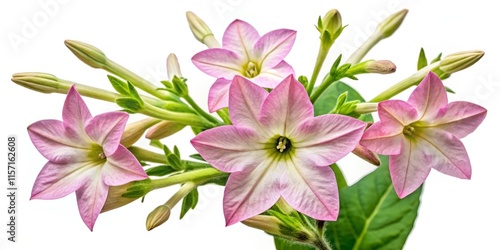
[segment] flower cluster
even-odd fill
[[[18,73],[12,78],[15,83],[40,92],[67,94],[61,120],[39,120],[28,127],[28,132],[35,147],[48,160],[35,181],[31,199],[58,199],[75,191],[81,217],[91,231],[99,214],[122,206],[144,196],[152,190],[182,183],[177,193],[150,213],[146,221],[146,228],[150,230],[164,223],[170,216],[172,208],[182,199],[181,218],[197,204],[199,186],[212,183],[224,186],[223,211],[228,226],[240,222],[288,240],[311,245],[321,249],[330,249],[323,229],[325,221],[338,221],[331,227],[341,227],[345,219],[357,224],[356,219],[340,217],[341,206],[349,206],[348,195],[356,195],[346,185],[342,172],[336,163],[351,152],[365,160],[388,170],[398,199],[408,199],[424,182],[432,168],[451,176],[466,179],[471,178],[471,163],[461,139],[474,131],[486,117],[486,109],[465,101],[448,102],[447,92],[441,80],[475,63],[484,53],[477,51],[454,54],[427,65],[424,55],[419,58],[419,71],[386,90],[369,102],[365,102],[357,91],[340,80],[346,78],[357,80],[357,75],[368,73],[388,74],[395,71],[395,65],[388,60],[361,60],[377,42],[392,35],[404,19],[406,10],[394,14],[380,24],[372,36],[343,64],[340,55],[317,87],[316,80],[332,45],[345,27],[337,10],[332,10],[318,20],[317,28],[320,33],[320,51],[311,78],[295,75],[297,70],[283,60],[293,47],[297,32],[287,29],[278,29],[260,36],[256,29],[244,21],[236,20],[228,26],[219,44],[206,24],[191,12],[186,13],[194,36],[209,48],[194,55],[191,60],[197,68],[216,79],[208,94],[208,112],[204,111],[190,96],[186,78],[182,76],[175,55],[170,55],[167,61],[168,80],[162,81],[163,89],[118,65],[93,46],[77,41],[67,40],[66,45],[78,58],[90,66],[110,71],[109,79],[116,92],[110,92],[64,80],[46,73]],[[190,142],[200,155],[193,155],[191,160],[183,159],[178,148],[168,148],[160,140],[189,126],[195,134]],[[92,117],[80,94],[101,100],[115,102],[125,111],[113,111]],[[147,131],[146,138],[163,153],[157,153],[134,145]],[[412,86],[416,86],[407,102],[390,98]],[[127,125],[127,113],[147,115],[145,119]],[[371,112],[377,112],[380,121],[373,123]],[[377,154],[389,156],[388,166]]]

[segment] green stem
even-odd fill
[[[311,78],[308,84],[306,89],[309,96],[312,92],[314,88],[315,83],[319,74],[325,59],[328,53],[329,49],[330,48],[326,49],[321,45],[320,46],[313,71]]]
[[[335,82],[331,75],[327,75],[327,76],[324,80],[313,93],[310,98],[312,103],[314,104],[321,95],[331,84]]]
[[[171,209],[182,199],[200,184],[202,182],[187,181],[189,182],[184,183],[177,192],[164,203],[164,205]]]
[[[214,168],[205,168],[203,169],[195,170],[175,175],[170,176],[166,178],[152,180],[151,184],[153,189],[157,189],[166,187],[191,181],[196,181],[204,182],[213,179],[225,176],[227,173],[222,172]]]
[[[378,111],[378,103],[366,102],[364,103],[360,103],[356,104],[356,108],[354,110],[355,113],[360,114],[366,114],[376,112]]]
[[[220,109],[216,111],[219,116],[224,122],[226,124],[231,125],[232,123],[230,119],[229,113],[228,112],[228,108],[224,108]]]
[[[157,118],[182,124],[196,127],[209,128],[213,127],[213,124],[208,122],[205,118],[201,117],[198,115],[190,113],[185,113],[175,112],[156,107],[148,103],[144,103],[144,105],[138,112],[142,113],[142,114]]]
[[[373,98],[370,102],[380,102],[389,99],[405,90],[414,85],[418,85],[427,74],[429,72],[435,69],[439,68],[440,62],[435,62],[421,69],[409,77],[397,83]]]
[[[195,111],[209,121],[215,125],[217,125],[221,124],[221,121],[218,120],[214,117],[199,107],[197,103],[193,100],[189,94],[187,94],[187,95],[183,97],[191,106]]]
[[[354,65],[360,62],[369,51],[379,42],[384,38],[377,32],[376,32],[370,36],[347,60],[346,63],[348,63],[352,65]]]
[[[162,90],[158,90],[158,87],[136,74],[120,65],[109,59],[106,60],[106,65],[103,66],[103,69],[120,77],[126,80],[131,82],[136,87],[143,90],[148,93],[160,99],[167,100],[175,100],[179,98],[170,93],[166,91]]]

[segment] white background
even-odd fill
[[[94,4],[84,1],[69,0],[63,1],[39,0],[35,1],[2,1],[0,8],[0,64],[2,123],[0,140],[7,144],[7,135],[18,135],[18,231],[16,243],[6,242],[7,204],[6,196],[2,195],[0,201],[0,249],[86,249],[108,246],[114,249],[253,249],[273,249],[272,238],[260,231],[246,227],[241,224],[225,227],[222,210],[222,189],[214,187],[201,188],[199,207],[180,222],[178,218],[179,207],[174,208],[170,221],[150,232],[145,231],[145,218],[150,211],[167,200],[177,187],[156,191],[148,195],[144,203],[136,202],[117,210],[100,215],[93,232],[89,231],[79,217],[74,194],[53,201],[29,200],[32,185],[38,173],[46,161],[35,149],[27,136],[26,127],[33,122],[43,119],[60,119],[64,96],[57,94],[46,95],[25,89],[9,81],[13,73],[35,71],[51,73],[61,78],[111,90],[104,71],[90,68],[75,58],[63,44],[64,39],[80,40],[94,45],[104,51],[108,57],[151,81],[166,79],[165,60],[169,53],[176,53],[195,99],[205,106],[208,88],[214,79],[197,70],[190,61],[191,56],[206,48],[192,37],[185,19],[185,11],[192,10],[205,20],[219,39],[230,22],[238,18],[253,24],[261,34],[280,27],[298,30],[295,46],[286,60],[294,67],[297,74],[310,76],[318,47],[318,34],[314,27],[318,16],[333,8],[341,12],[345,24],[349,24],[333,49],[329,64],[341,52],[345,59],[373,29],[377,22],[391,13],[404,8],[410,9],[405,22],[393,37],[383,41],[369,53],[366,59],[390,59],[399,67],[393,75],[367,75],[352,83],[367,99],[414,72],[419,48],[424,46],[430,59],[442,51],[444,55],[454,52],[477,49],[485,51],[483,59],[471,68],[454,75],[444,83],[458,93],[449,100],[468,100],[486,107],[489,114],[477,131],[464,139],[473,167],[472,180],[460,180],[432,171],[426,182],[418,217],[413,231],[408,239],[405,249],[500,249],[498,238],[500,222],[498,196],[500,189],[498,157],[498,137],[500,74],[499,70],[500,45],[498,5],[496,1],[481,0],[469,1],[404,1],[400,0],[356,1],[258,1],[228,0],[188,1],[111,1]],[[350,184],[374,168],[350,155],[340,162]],[[187,142],[193,135],[187,131],[163,142],[171,146],[179,145],[185,157],[194,151]],[[118,109],[117,105],[86,98],[90,111],[95,114]],[[7,188],[6,165],[0,172],[0,188]],[[397,98],[406,99],[409,92],[404,92]],[[137,120],[141,116],[135,115],[129,120]],[[12,43],[13,36],[17,38],[19,43]],[[44,7],[48,2],[53,4],[50,8]]]

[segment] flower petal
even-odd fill
[[[391,178],[397,195],[401,198],[403,198],[415,191],[426,179],[431,169],[430,162],[430,155],[426,153],[427,149],[425,144],[419,143],[409,140],[403,140],[401,154],[389,156],[389,166]]]
[[[293,46],[296,36],[296,31],[287,29],[279,29],[270,32],[264,35],[255,43],[254,50],[255,54],[259,60],[258,62],[260,66],[262,71],[272,68],[279,64],[286,56],[290,51]]]
[[[419,119],[424,121],[431,120],[440,112],[440,109],[447,107],[448,101],[446,91],[439,77],[432,72],[429,72],[427,75],[412,93],[408,99],[408,103],[414,107],[417,111],[419,115]]]
[[[365,131],[361,139],[360,144],[377,153],[385,155],[391,155],[400,154],[402,145],[402,140],[405,140],[404,136],[400,128],[396,129],[392,127],[388,126],[384,123],[380,122],[376,122]]]
[[[322,167],[317,167],[309,166],[298,157],[294,157],[286,160],[286,173],[281,180],[281,194],[283,198],[287,203],[298,211],[318,220],[324,220],[333,221],[337,219],[339,208],[339,199],[336,181],[333,171],[328,166]]]
[[[460,101],[456,102],[449,103],[445,114],[434,121],[432,123],[433,128],[437,128],[450,133],[454,135],[459,138],[462,138],[473,132],[482,122],[485,118],[487,111],[482,107],[478,105],[472,103]]]
[[[258,116],[262,106],[262,104],[268,95],[268,92],[262,88],[254,84],[250,81],[243,77],[235,76],[231,84],[229,96],[229,113],[232,123],[236,126],[250,128],[255,130],[263,135],[268,134],[267,129],[260,124],[258,120]]]
[[[314,114],[313,106],[305,89],[301,84],[290,75],[285,79],[271,92],[262,105],[261,114],[260,112],[259,119],[260,123],[265,126],[272,136],[277,134],[287,137],[291,137],[295,128],[306,120],[313,118]]]
[[[284,164],[280,164],[271,158],[267,158],[262,162],[255,169],[242,172],[236,172],[231,174],[227,182],[224,194],[223,202],[226,225],[228,226],[256,215],[260,214],[268,209],[279,199],[280,179],[286,169],[284,169]]]
[[[68,92],[63,108],[63,112],[62,114],[64,126],[71,128],[71,130],[75,131],[75,135],[80,136],[82,139],[85,138],[83,131],[86,124],[92,117],[92,116],[87,106],[80,95],[76,89],[75,85],[72,85]]]
[[[141,180],[148,178],[148,176],[145,172],[143,168],[134,155],[123,146],[119,145],[118,147],[112,155],[108,155],[106,163],[102,166],[101,177],[104,183],[109,186],[116,186],[124,184],[132,181]]]
[[[121,138],[129,116],[127,113],[118,111],[113,112],[109,112],[98,115],[94,117],[90,120],[85,128],[85,131],[92,140],[103,147],[105,155],[110,155],[114,153],[120,143]]]
[[[84,141],[78,133],[70,128],[64,126],[64,125],[61,121],[53,120],[43,120],[34,123],[28,126],[28,133],[34,145],[43,156],[50,161],[56,163],[63,163],[88,161],[91,145],[90,139],[86,136]]]
[[[245,62],[244,58],[231,51],[225,49],[217,48],[212,48],[200,52],[196,54],[192,57],[192,61],[198,69],[211,76],[218,78],[225,78],[231,80],[235,75],[239,75],[242,73]]]
[[[380,120],[385,126],[390,126],[386,129],[395,130],[401,132],[404,126],[409,124],[418,120],[418,114],[414,107],[407,103],[403,101],[399,100],[389,100],[378,103],[378,113]]]
[[[429,159],[429,166],[445,174],[463,179],[470,179],[471,175],[471,166],[469,158],[465,148],[461,141],[456,137],[450,133],[435,129],[427,129],[422,133],[418,135],[423,139],[418,141],[426,148],[426,155]]]
[[[261,141],[262,135],[246,128],[227,125],[213,128],[200,133],[190,141],[193,146],[205,160],[219,170],[226,172],[233,172],[253,169],[263,161],[267,156],[268,149],[265,149],[265,143]]]
[[[300,125],[289,139],[291,140],[292,147],[296,148],[295,155],[309,166],[327,166],[332,164],[351,152],[355,148],[363,134],[364,129],[366,125],[365,123],[356,119],[346,116],[329,114],[316,117],[307,120]]]
[[[86,180],[86,175],[89,169],[91,169],[103,163],[96,162],[80,162],[68,164],[62,164],[50,162],[47,162],[38,175],[34,183],[30,199],[57,199],[65,196],[79,189],[83,185]]]
[[[247,61],[249,61],[255,43],[256,43],[260,36],[255,28],[246,22],[241,20],[234,20],[228,27],[225,31],[223,36],[222,45],[223,48],[234,52],[238,55],[243,58]]]
[[[279,64],[274,67],[261,72],[255,77],[251,79],[254,83],[262,87],[267,88],[274,88],[284,79],[290,75],[294,75],[295,73],[293,69],[289,64],[282,60]]]
[[[222,78],[218,78],[211,87],[209,91],[208,102],[208,107],[210,112],[214,112],[225,107],[228,107],[229,95],[229,89],[231,84],[231,80],[229,80]]]
[[[103,181],[100,177],[100,168],[94,168],[89,170],[87,175],[85,177],[87,178],[85,183],[80,189],[76,190],[76,194],[78,206],[81,218],[90,230],[92,231],[96,220],[102,209],[106,200],[109,188]]]

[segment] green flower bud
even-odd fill
[[[189,26],[195,38],[202,43],[206,45],[210,48],[217,47],[221,47],[219,43],[215,38],[212,32],[206,23],[191,11],[187,11],[186,14]]]
[[[440,61],[439,69],[449,74],[462,70],[471,66],[481,59],[485,52],[477,50],[475,51],[467,51],[450,54]]]
[[[380,34],[381,39],[382,38],[386,38],[392,35],[399,27],[403,21],[408,11],[407,9],[404,9],[400,11],[391,15],[384,20],[377,26],[377,30]]]
[[[15,83],[29,89],[43,93],[54,93],[59,87],[59,79],[51,74],[35,72],[27,72],[23,73],[17,73],[13,75],[11,80]]]
[[[94,68],[103,68],[106,63],[107,58],[102,51],[92,45],[77,41],[71,40],[66,40],[64,43],[76,57],[78,57],[81,61]]]
[[[127,124],[127,125],[122,135],[122,137],[120,143],[121,144],[126,147],[130,147],[131,146],[140,139],[146,130],[152,126],[160,122],[161,120],[153,118],[147,118],[131,123]]]
[[[318,29],[321,34],[320,38],[323,46],[327,48],[331,47],[335,40],[339,36],[343,29],[342,23],[342,19],[340,14],[337,9],[332,9],[326,13],[323,19],[319,19],[318,24]]]
[[[171,212],[171,210],[168,206],[164,205],[160,205],[151,212],[148,216],[146,222],[146,229],[149,231],[159,226],[168,220]]]
[[[186,126],[184,125],[179,123],[168,121],[161,121],[161,122],[151,127],[146,134],[146,138],[152,140],[157,140],[165,138],[180,131],[181,130]]]

